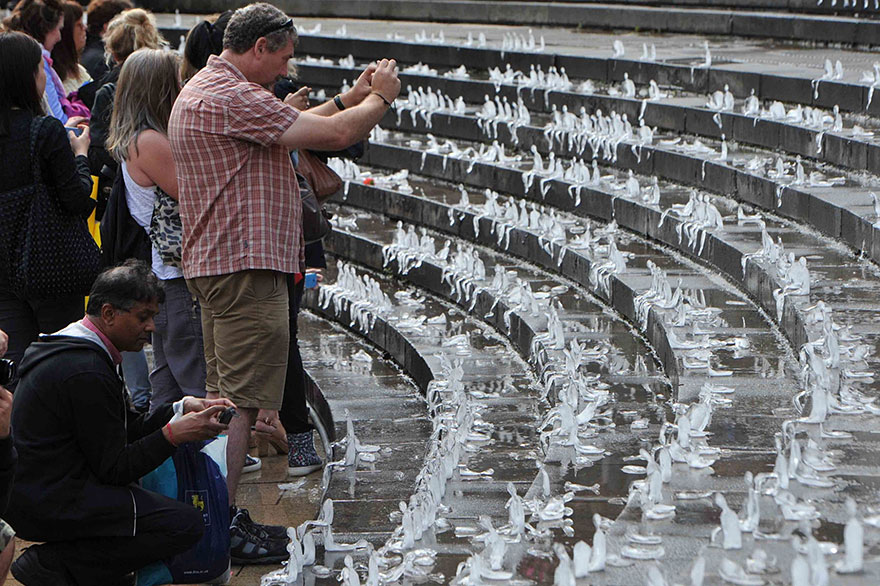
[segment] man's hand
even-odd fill
[[[308,109],[309,105],[309,93],[312,89],[310,87],[304,86],[294,93],[288,94],[284,99],[284,103],[285,103],[301,111]]]
[[[224,409],[230,407],[235,407],[234,403],[228,399],[205,399],[187,396],[183,400],[183,414],[196,413],[217,405],[223,406]]]
[[[351,107],[361,103],[372,91],[372,79],[378,64],[375,62],[371,62],[359,77],[354,85],[345,95],[343,102],[347,107]]]
[[[10,421],[12,409],[13,399],[12,393],[0,385],[0,439],[5,439],[9,437],[10,433]]]
[[[376,92],[382,97],[389,102],[393,102],[399,95],[401,86],[398,76],[398,69],[396,60],[383,59],[378,64],[375,72],[372,77],[372,92]]]
[[[0,330],[0,357],[4,356],[8,349],[8,335],[2,330]]]
[[[227,407],[222,404],[217,404],[200,411],[188,413],[176,421],[169,424],[163,429],[163,433],[168,441],[176,446],[189,442],[212,439],[221,433],[227,431],[228,426],[219,422],[218,417]],[[224,398],[218,401],[225,401]]]

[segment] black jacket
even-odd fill
[[[87,33],[87,39],[80,61],[89,73],[93,80],[99,80],[108,72],[110,68],[107,62],[105,52],[105,46],[100,36]]]
[[[29,347],[20,366],[21,379],[14,397],[12,417],[13,436],[18,460],[10,505],[5,518],[22,538],[33,541],[54,541],[96,536],[134,536],[136,531],[135,492],[144,490],[133,484],[172,455],[175,449],[163,436],[161,428],[172,416],[172,405],[161,407],[148,417],[130,411],[124,387],[106,350],[96,342],[71,335],[44,336]]]
[[[110,71],[98,82],[93,103],[91,107],[90,132],[91,142],[89,150],[89,162],[92,174],[96,176],[101,176],[104,165],[115,171],[118,165],[106,149],[106,141],[109,135],[109,129],[115,96],[116,86],[121,67],[117,66]]]

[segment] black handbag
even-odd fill
[[[86,295],[102,268],[99,248],[89,232],[86,219],[79,216],[66,214],[57,201],[51,196],[42,176],[40,158],[36,151],[36,143],[39,130],[44,118],[36,118],[31,124],[30,153],[32,162],[33,184],[26,188],[30,193],[30,204],[26,229],[20,242],[18,261],[12,268],[10,283],[14,292],[21,297],[31,299],[47,299],[70,295]]]
[[[105,211],[100,224],[102,264],[106,267],[111,267],[121,263],[130,258],[139,259],[150,264],[152,260],[152,251],[150,238],[147,233],[132,217],[127,203],[123,174],[120,169],[115,175]]]
[[[307,180],[301,175],[297,173],[298,180],[302,205],[302,225],[304,242],[308,244],[322,240],[326,236],[332,231],[332,224],[330,224],[330,215],[319,202]]]

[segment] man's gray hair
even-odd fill
[[[240,55],[251,49],[259,38],[263,37],[267,38],[267,49],[271,52],[275,52],[285,47],[289,41],[297,42],[298,36],[295,28],[292,24],[284,26],[291,20],[285,13],[270,4],[260,2],[237,9],[227,24],[223,39],[223,48]]]

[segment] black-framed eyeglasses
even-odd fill
[[[292,29],[294,28],[294,23],[292,18],[288,18],[284,23],[278,25],[274,25],[267,30],[261,33],[259,37],[265,37],[269,35],[280,31]]]

